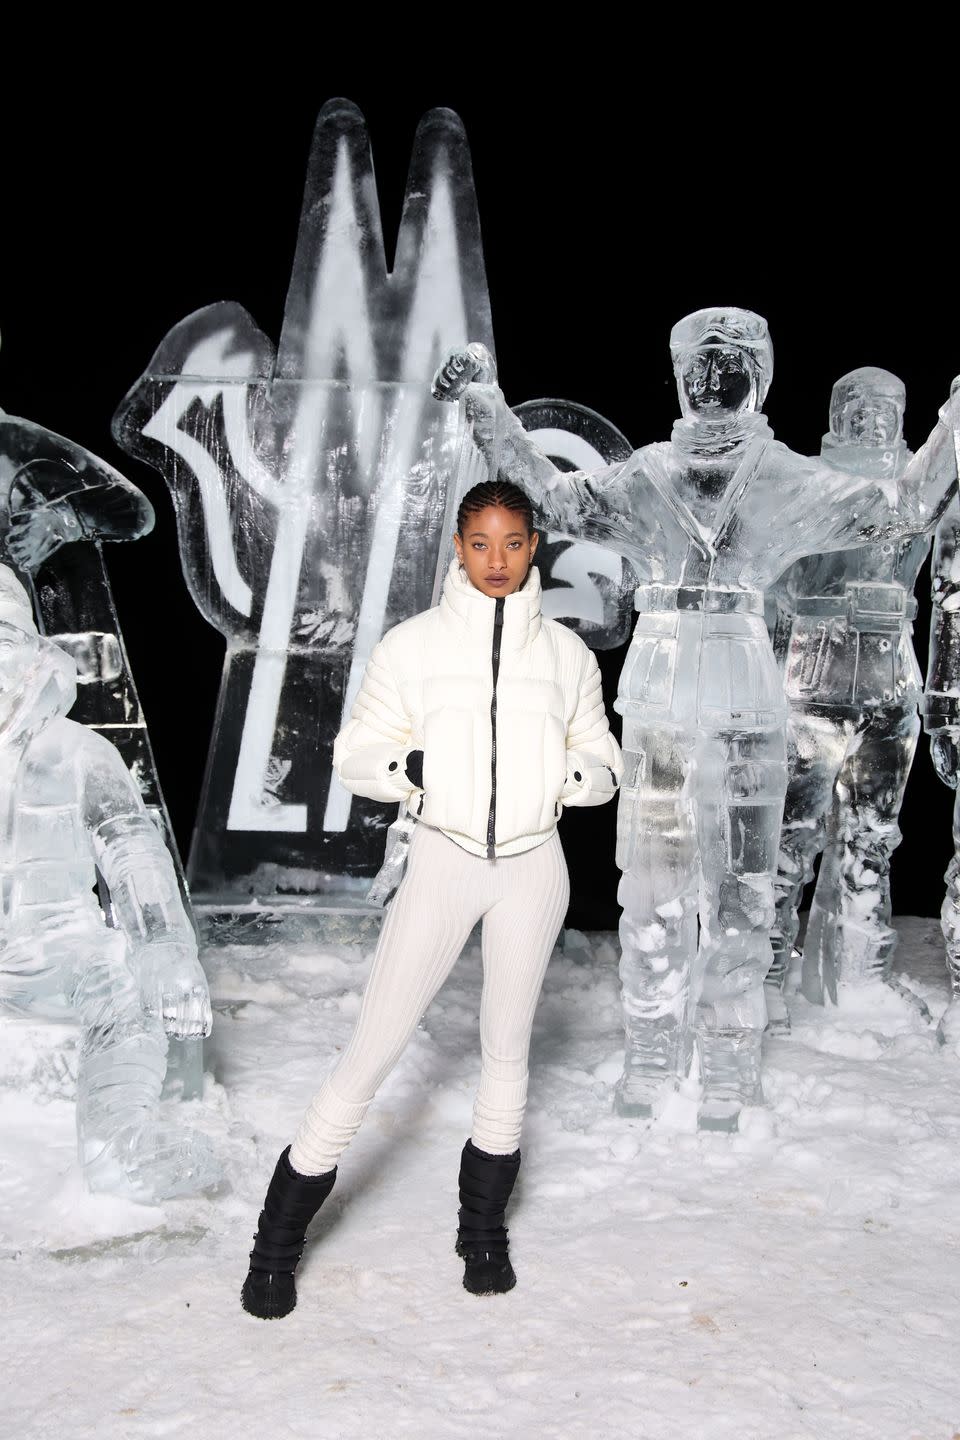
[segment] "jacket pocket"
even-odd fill
[[[478,710],[446,704],[431,711],[424,716],[423,820],[429,824],[475,836],[480,835],[480,812],[489,801],[490,756],[489,719]],[[485,796],[480,793],[486,784]]]

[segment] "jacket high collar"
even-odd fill
[[[440,605],[444,618],[464,627],[479,639],[485,641],[492,637],[497,598],[484,595],[471,582],[455,557],[450,565],[444,581]],[[541,628],[541,588],[539,572],[536,565],[532,565],[523,586],[503,599],[504,613],[502,644],[514,650],[521,650],[535,639]]]

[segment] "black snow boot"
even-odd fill
[[[471,1293],[481,1295],[508,1292],[516,1283],[516,1276],[509,1258],[507,1231],[504,1225],[504,1213],[516,1180],[521,1158],[519,1149],[510,1155],[491,1155],[477,1148],[468,1140],[462,1152],[459,1185],[460,1208],[456,1252],[465,1262],[463,1285]]]
[[[292,1311],[296,1304],[294,1273],[302,1254],[307,1227],[332,1189],[336,1176],[336,1170],[317,1176],[302,1176],[291,1167],[288,1146],[280,1156],[268,1188],[250,1256],[250,1269],[241,1292],[242,1307],[253,1315],[265,1319],[280,1318]]]

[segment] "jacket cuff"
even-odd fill
[[[610,766],[571,750],[567,756],[567,774],[565,784],[560,796],[561,803],[566,807],[597,805],[607,802],[616,792],[620,783],[616,771]]]
[[[414,788],[405,772],[406,758],[409,752],[409,746],[384,745],[363,747],[345,758],[338,768],[339,779],[349,791],[386,803],[407,801]]]

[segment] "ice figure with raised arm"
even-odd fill
[[[936,529],[932,565],[932,610],[928,670],[922,705],[925,729],[930,737],[932,759],[938,776],[948,786],[957,791],[960,772],[960,501],[955,495]],[[960,1047],[960,790],[952,812],[954,853],[945,875],[946,891],[941,911],[941,923],[946,949],[946,957],[951,986],[951,998],[938,1030],[941,1041]]]
[[[14,567],[30,596],[39,630],[72,655],[76,663],[78,690],[72,718],[99,731],[120,751],[154,819],[163,832],[179,875],[179,859],[159,782],[148,732],[122,636],[101,546],[134,541],[151,533],[155,512],[146,496],[108,463],[79,444],[35,422],[0,411],[0,561]]]
[[[939,422],[925,447],[891,484],[795,454],[775,439],[760,409],[772,377],[773,355],[766,320],[744,309],[715,307],[688,315],[673,328],[670,345],[682,413],[668,442],[648,445],[603,471],[562,473],[543,456],[509,411],[480,346],[454,352],[436,374],[436,394],[464,399],[474,441],[492,470],[525,486],[550,529],[603,543],[628,559],[638,576],[635,626],[615,705],[623,716],[624,775],[618,818],[617,862],[621,870],[621,974],[627,1044],[617,1103],[622,1114],[649,1114],[681,1076],[701,1083],[699,1122],[703,1128],[734,1128],[742,1107],[762,1101],[760,1065],[778,844],[786,781],[786,698],[764,617],[764,590],[802,555],[887,540],[931,525],[956,473],[951,428]]]
[[[931,542],[928,527],[847,551],[812,554],[795,563],[768,594],[776,608],[775,648],[782,660],[790,717],[788,729],[788,780],[776,886],[777,916],[772,936],[774,959],[766,984],[771,1028],[789,1028],[782,990],[798,930],[798,905],[819,853],[822,858],[803,949],[802,992],[814,1003],[838,999],[838,986],[887,978],[897,938],[891,924],[890,862],[901,837],[897,821],[917,744],[922,677],[912,645],[913,589]],[[912,457],[903,440],[905,389],[901,380],[886,370],[865,366],[842,376],[834,385],[821,458],[891,488]]]
[[[170,1036],[185,1038],[209,1034],[211,1016],[208,990],[170,856],[118,751],[98,733],[65,717],[76,695],[76,664],[59,646],[38,635],[27,593],[11,570],[0,565],[0,871],[4,900],[0,934],[0,1011],[38,1019],[77,1019],[81,1027],[76,1112],[80,1160],[87,1186],[152,1201],[205,1186],[217,1178],[218,1168],[207,1138],[161,1119],[159,1107]],[[94,893],[98,872],[108,890],[114,926],[108,926]]]

